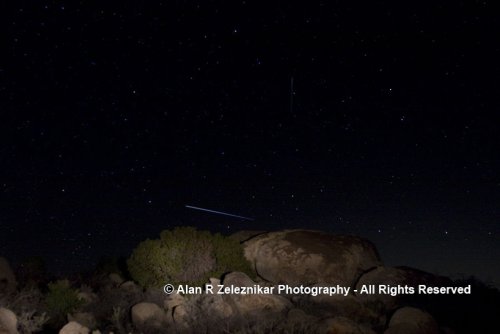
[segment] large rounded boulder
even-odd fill
[[[335,235],[319,231],[305,230],[283,230],[285,231],[270,232],[255,237],[244,242],[245,257],[252,263],[258,275],[268,281],[275,283],[281,283],[293,285],[310,285],[319,283],[338,284],[344,286],[352,286],[363,272],[381,264],[378,254],[374,245],[366,240],[355,236]]]
[[[452,284],[451,280],[445,277],[438,276],[416,269],[408,267],[385,267],[381,266],[364,273],[359,279],[356,285],[356,289],[358,292],[357,297],[365,303],[377,303],[384,307],[385,310],[390,311],[409,303],[415,302],[418,296],[414,294],[406,294],[402,292],[392,294],[374,293],[363,293],[363,288],[374,286],[376,287],[383,286],[389,287],[393,289],[411,287],[417,292],[418,285],[423,284],[430,286],[448,286]],[[421,304],[426,301],[420,301]]]

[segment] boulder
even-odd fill
[[[142,302],[137,304],[132,307],[131,312],[132,323],[138,328],[140,329],[145,327],[160,328],[167,322],[167,318],[165,313],[157,304],[151,303]]]
[[[351,294],[345,296],[341,294],[333,295],[331,296],[327,294],[319,294],[316,296],[304,296],[296,301],[300,304],[310,305],[315,311],[315,315],[328,318],[342,316],[351,319],[356,319],[357,322],[369,323],[373,325],[376,324],[385,326],[386,321],[385,310],[372,308],[370,304],[366,305],[358,297]]]
[[[300,327],[307,328],[315,324],[317,324],[318,320],[317,316],[310,315],[298,308],[294,308],[290,309],[287,315],[287,323],[293,328],[302,328]]]
[[[86,334],[90,333],[90,330],[86,327],[74,321],[71,321],[65,325],[59,332],[59,334]]]
[[[176,292],[169,295],[166,295],[166,298],[164,298],[163,307],[167,310],[172,310],[177,306],[181,305],[185,303],[185,298],[180,294]]]
[[[438,324],[430,314],[422,310],[412,307],[403,307],[395,312],[391,318],[388,328],[383,334],[439,334],[440,330]]]
[[[276,314],[286,312],[292,307],[292,303],[287,299],[279,295],[269,294],[242,294],[236,293],[234,294],[225,295],[227,303],[234,305],[240,315],[246,316],[255,315],[261,317],[274,317]],[[243,272],[232,272],[224,276],[223,283],[224,287],[228,287],[232,286],[237,287],[252,287],[257,284]]]
[[[190,315],[185,305],[178,305],[173,308],[172,313],[172,318],[177,327],[177,329],[185,329],[189,327],[189,323],[188,321],[190,317]]]
[[[338,316],[340,317],[331,318],[322,320],[319,327],[318,333],[331,334],[375,334],[377,333],[367,326],[358,324],[352,320],[348,319],[349,318]]]
[[[204,310],[213,319],[215,318],[220,319],[227,319],[236,314],[235,309],[233,309],[233,306],[228,303],[229,297],[227,296],[217,294],[218,287],[221,283],[221,280],[217,278],[210,278],[206,286],[211,285],[212,287],[212,293],[208,292],[210,290],[206,290],[204,294],[200,296],[198,303],[203,311]]]
[[[110,273],[108,276],[109,280],[115,285],[117,286],[121,285],[125,281],[121,276],[120,274],[116,273]]]
[[[141,288],[136,284],[132,281],[126,281],[120,285],[120,289],[128,293],[134,294],[132,293],[138,293],[142,292],[142,288]]]
[[[17,287],[17,282],[13,271],[8,261],[4,258],[0,256],[0,295],[5,294],[9,294],[15,292]]]
[[[3,334],[16,334],[18,333],[17,328],[18,321],[16,315],[10,310],[6,308],[1,307],[0,310],[0,333]]]
[[[96,328],[97,322],[95,317],[92,313],[86,312],[79,312],[72,314],[68,314],[68,322],[76,322],[80,324],[85,327],[92,329],[92,328]]]
[[[363,286],[375,285],[377,287],[380,285],[388,285],[392,287],[412,287],[417,291],[418,284],[423,284],[435,286],[446,286],[451,284],[451,280],[428,273],[420,270],[407,267],[386,267],[380,266],[365,273],[360,277],[356,285],[357,295],[365,304],[373,305],[378,304],[386,310],[391,311],[396,309],[404,304],[408,301],[417,298],[412,294],[398,294],[395,296],[388,294],[359,294]]]
[[[355,236],[335,235],[319,231],[305,230],[283,230],[285,231],[270,232],[252,238],[243,243],[246,258],[252,263],[258,275],[268,281],[275,283],[284,283],[292,285],[310,285],[318,283],[339,284],[343,286],[353,286],[361,274],[371,268],[381,265],[377,250],[371,242]]]

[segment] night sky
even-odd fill
[[[500,282],[500,120],[500,22],[491,7],[494,1],[455,1],[451,4],[415,4],[380,1],[305,1],[300,5],[294,2],[214,1],[178,1],[156,2],[12,1],[1,9],[0,114],[0,254],[15,263],[32,254],[45,257],[52,271],[63,272],[92,267],[101,256],[128,255],[141,240],[157,237],[162,230],[183,224],[228,234],[240,230],[314,229],[364,236],[375,243],[387,265],[407,265],[437,273],[475,275],[486,281]],[[185,204],[255,218],[249,221],[191,210]]]

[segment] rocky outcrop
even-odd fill
[[[237,239],[243,240],[245,255],[253,264],[257,275],[253,276],[240,272],[231,272],[219,277],[210,277],[211,290],[206,286],[191,293],[179,287],[174,293],[168,294],[160,287],[143,288],[132,281],[124,282],[118,275],[102,276],[92,285],[82,284],[78,296],[83,302],[73,315],[68,315],[68,323],[59,332],[65,334],[99,334],[97,328],[102,327],[103,332],[127,333],[230,333],[243,328],[247,332],[264,333],[277,332],[281,333],[414,334],[454,334],[453,330],[438,325],[449,326],[459,333],[489,333],[490,319],[495,319],[499,309],[500,292],[475,282],[453,282],[449,279],[407,267],[382,267],[374,246],[364,239],[352,236],[342,236],[307,230],[286,230],[255,235],[260,232],[247,232],[235,235]],[[25,309],[17,300],[27,303],[34,313],[18,312],[19,317],[6,308],[0,308],[0,334],[16,334],[18,327],[21,332],[31,332],[25,324],[30,321],[38,321],[40,329],[45,323],[46,311],[39,302],[44,293],[20,289],[19,294],[0,296],[1,305],[13,305],[15,311]],[[421,284],[432,286],[447,286],[472,284],[473,296],[460,296],[401,293],[400,287],[416,287]],[[0,258],[0,272],[5,288],[10,283],[10,291],[16,291],[14,274],[5,260]],[[384,286],[397,288],[388,293],[378,290],[361,293],[365,286],[375,287]],[[285,284],[297,290],[278,291],[278,284]],[[254,288],[245,293],[235,292],[244,287]],[[228,289],[219,295],[219,284]],[[49,322],[44,329],[55,330]]]
[[[6,308],[1,307],[0,310],[0,334],[16,334],[18,333],[17,328],[18,321],[16,315],[10,310]]]
[[[320,283],[339,284],[345,286],[352,286],[363,272],[371,268],[381,265],[377,251],[373,244],[366,240],[355,236],[335,235],[319,231],[303,230],[284,230],[286,231],[270,232],[255,237],[244,242],[245,257],[252,263],[258,275],[264,279],[273,283],[302,284],[309,285]]]
[[[419,309],[411,307],[403,307],[395,312],[391,318],[388,328],[383,334],[439,334],[440,330],[438,325],[432,316],[428,313]]]
[[[10,265],[6,259],[0,256],[0,295],[9,294],[15,292],[17,287],[17,283],[16,278],[12,269]]]

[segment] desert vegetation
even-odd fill
[[[213,234],[207,231],[200,231],[192,227],[179,227],[174,229],[161,232],[159,239],[144,241],[138,245],[127,262],[129,272],[133,279],[143,287],[158,287],[168,283],[176,285],[181,284],[199,285],[207,282],[210,277],[219,277],[226,272],[233,271],[241,271],[253,276],[250,265],[243,255],[243,250],[241,246],[236,240],[217,234]]]

